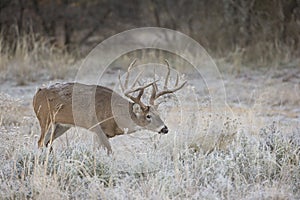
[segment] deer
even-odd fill
[[[75,82],[57,83],[44,88],[39,88],[33,98],[33,105],[34,111],[39,122],[41,132],[37,147],[41,148],[50,144],[52,149],[52,145],[53,141],[62,135],[72,127],[79,127],[84,128],[92,132],[96,133],[100,145],[106,148],[108,154],[112,154],[112,149],[108,139],[120,135],[132,133],[141,129],[145,129],[162,134],[167,134],[169,130],[161,118],[157,110],[158,104],[154,103],[157,99],[167,94],[173,93],[183,88],[188,81],[183,81],[180,85],[178,72],[174,87],[171,89],[168,88],[168,84],[170,75],[170,64],[166,59],[167,72],[162,92],[158,90],[157,80],[141,86],[137,76],[131,87],[129,87],[129,81],[130,73],[136,61],[136,58],[129,66],[126,73],[126,77],[123,84],[119,73],[118,79],[124,97],[110,88],[99,85],[88,85]],[[144,94],[145,89],[152,87],[152,90],[148,104],[143,103],[141,99]],[[93,101],[89,101],[88,98],[90,95],[94,95]],[[128,112],[127,116],[123,115]],[[72,105],[76,102],[76,106]],[[140,85],[137,87],[137,82]],[[111,102],[118,102],[114,104]]]

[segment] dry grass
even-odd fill
[[[1,74],[0,76],[0,80],[9,80],[16,81],[18,85],[24,85],[30,82],[34,82],[40,80],[65,79],[73,75],[74,75],[75,68],[73,66],[75,62],[75,57],[71,54],[66,51],[67,50],[60,49],[55,46],[51,44],[50,40],[40,36],[32,34],[25,35],[17,37],[13,43],[9,44],[3,41],[3,37],[0,33],[0,70]]]
[[[213,128],[209,134],[217,137],[204,138],[200,135],[208,136],[206,122],[211,120],[207,114],[209,109],[200,110],[199,120],[191,120],[191,115],[185,114],[180,124],[176,123],[176,119],[169,119],[171,133],[158,139],[153,140],[153,134],[143,131],[130,136],[120,136],[112,140],[114,155],[108,158],[104,150],[93,151],[91,135],[80,129],[71,131],[68,135],[68,144],[65,135],[54,143],[54,153],[49,153],[48,149],[38,150],[36,143],[40,132],[35,117],[18,121],[25,115],[13,106],[18,105],[18,101],[4,95],[1,107],[1,112],[14,113],[14,115],[3,119],[1,126],[1,144],[0,148],[1,156],[0,190],[2,198],[13,199],[51,199],[74,199],[100,199],[151,199],[155,198],[162,199],[275,199],[296,199],[300,197],[300,164],[299,155],[300,147],[299,128],[285,129],[276,122],[270,124],[262,122],[263,126],[255,132],[247,127],[249,123],[255,126],[255,121],[249,121],[249,117],[240,113],[239,117],[223,115],[221,110],[218,116],[218,120],[222,121],[220,132],[214,132]],[[171,113],[177,111],[170,109],[168,116],[176,117]],[[209,146],[210,143],[210,150],[206,151],[203,145]],[[190,127],[202,126],[196,131]]]
[[[32,108],[19,99],[0,93],[0,196],[4,199],[196,199],[300,199],[300,158],[299,111],[294,110],[299,105],[298,82],[282,84],[278,79],[273,83],[271,78],[258,85],[265,76],[249,75],[244,79],[235,79],[228,75],[226,82],[228,101],[232,104],[231,108],[224,106],[212,110],[205,92],[201,91],[201,103],[197,106],[193,100],[194,90],[190,86],[177,95],[182,98],[181,106],[178,102],[165,104],[160,110],[170,129],[170,133],[162,136],[144,131],[111,139],[114,154],[108,157],[104,150],[93,151],[92,134],[81,129],[73,129],[55,141],[53,153],[49,153],[49,149],[36,149],[40,132],[37,120],[33,115]],[[0,63],[1,79],[22,84],[33,81],[44,72],[54,78],[64,78],[69,75],[70,66],[74,58],[65,52],[60,52],[43,39],[37,40],[32,47],[31,38],[19,38],[13,53],[2,43],[0,36]],[[293,110],[293,116],[285,115],[286,123],[278,118],[276,110],[286,114]],[[242,62],[236,59],[235,64],[238,68]],[[236,55],[240,56],[243,52],[237,51]],[[55,69],[58,64],[62,69]],[[40,80],[51,78],[39,77]],[[252,81],[255,85],[248,85]]]

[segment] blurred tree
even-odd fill
[[[0,28],[6,41],[12,44],[15,37],[22,34],[35,33],[49,38],[51,42],[62,48],[69,47],[75,45],[92,47],[110,35],[136,27],[149,26],[155,26],[168,28],[180,31],[189,35],[213,52],[225,53],[229,51],[233,51],[237,48],[247,49],[255,46],[259,43],[270,43],[288,45],[295,49],[299,49],[300,22],[300,0],[224,0],[220,1],[198,0],[147,0],[143,1],[135,0],[120,1],[116,0],[0,0]]]

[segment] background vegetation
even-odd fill
[[[271,62],[286,62],[291,59],[299,56],[300,40],[300,2],[296,0],[220,0],[216,1],[202,0],[166,0],[162,1],[156,0],[147,0],[143,1],[133,0],[119,1],[115,0],[2,0],[0,4],[0,30],[2,31],[3,41],[7,43],[13,51],[17,50],[17,44],[16,39],[23,35],[32,34],[45,38],[51,43],[61,48],[66,48],[70,53],[79,48],[84,55],[94,46],[109,36],[132,28],[150,26],[164,27],[180,31],[192,37],[207,49],[211,54],[228,58],[238,55],[245,63],[254,62],[264,64]]]

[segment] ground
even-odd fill
[[[226,103],[218,108],[210,103],[210,92],[221,93],[222,88],[215,88],[212,84],[209,89],[202,88],[203,80],[187,75],[188,86],[177,94],[179,99],[163,104],[159,111],[170,128],[170,133],[163,136],[144,130],[131,135],[120,136],[110,139],[114,154],[108,157],[102,149],[94,149],[93,134],[80,128],[72,129],[66,134],[55,141],[53,153],[49,153],[48,149],[37,149],[37,143],[40,132],[39,126],[32,107],[32,98],[37,88],[50,85],[51,83],[68,81],[72,78],[61,80],[38,80],[21,85],[14,79],[3,79],[0,86],[0,155],[1,161],[0,182],[0,195],[4,198],[63,199],[67,198],[74,199],[90,198],[95,199],[287,199],[300,199],[300,193],[300,91],[300,72],[299,65],[264,68],[242,68],[238,70],[222,67],[220,69],[226,92]],[[113,88],[115,83],[111,78],[104,81],[107,86]],[[110,70],[110,77],[117,77],[118,70]],[[217,77],[209,77],[217,81]]]

